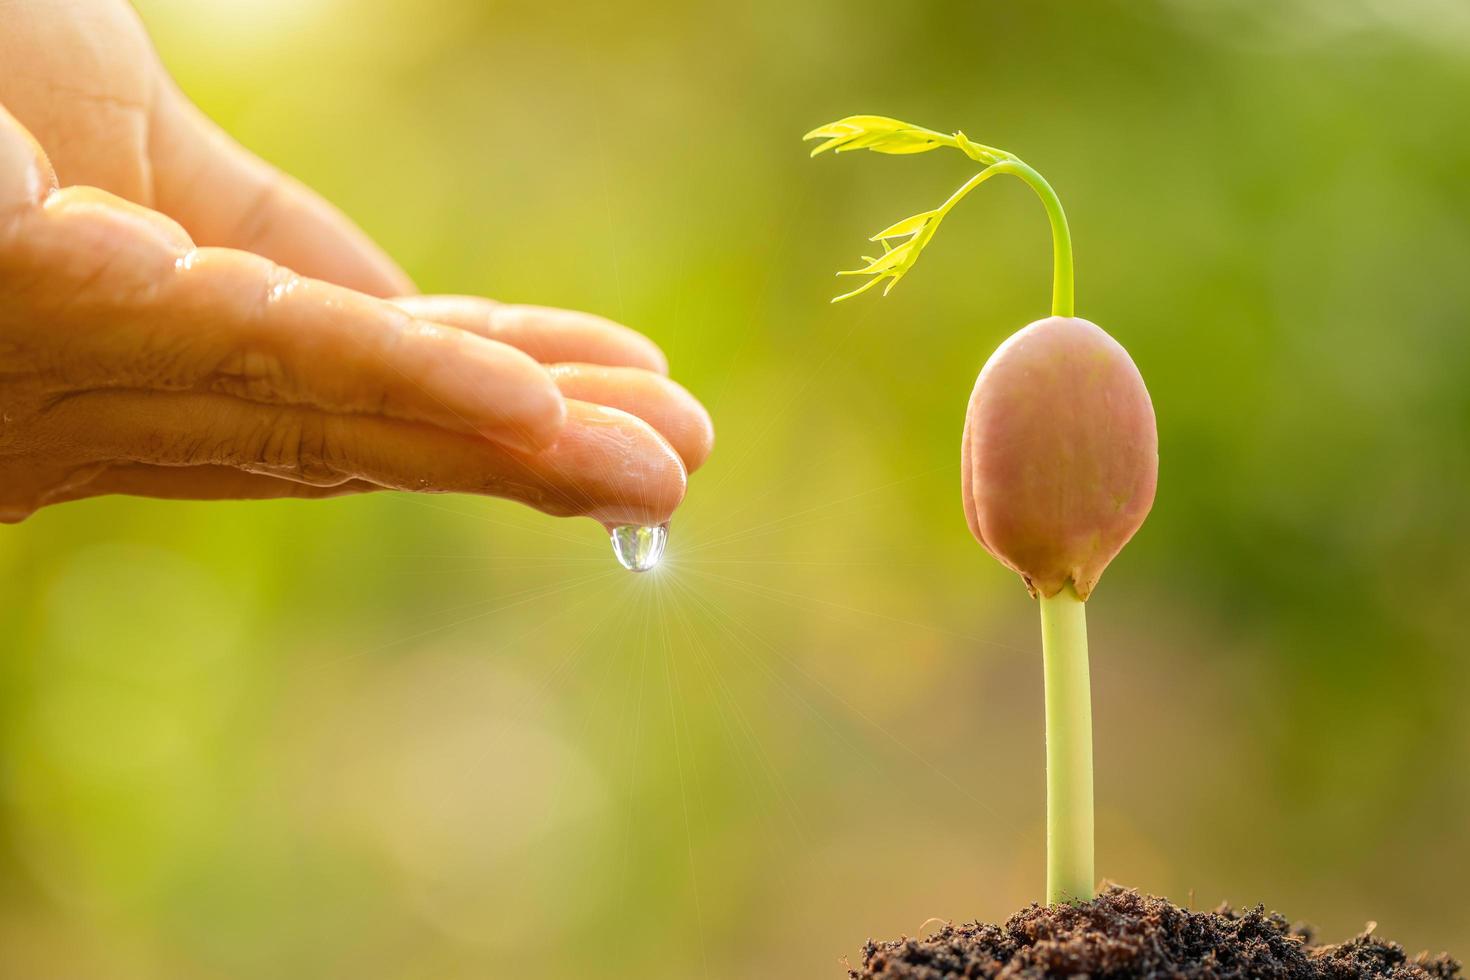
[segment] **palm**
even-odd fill
[[[162,212],[181,224],[197,244],[233,247],[255,252],[304,274],[383,297],[412,291],[408,278],[340,213],[287,177],[237,146],[187,100],[164,70],[137,15],[124,0],[81,0],[65,4],[47,2],[3,5],[0,10],[6,70],[0,73],[0,101],[45,147],[60,186],[88,185]]]

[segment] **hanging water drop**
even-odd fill
[[[621,566],[633,572],[645,572],[655,567],[661,559],[667,542],[669,525],[665,523],[658,525],[624,525],[611,528],[611,539],[614,554]]]

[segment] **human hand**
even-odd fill
[[[119,0],[0,5],[0,367],[0,520],[18,521],[45,504],[107,493],[196,498],[318,496],[377,489],[472,492],[511,497],[553,514],[584,514],[611,523],[665,521],[684,494],[685,473],[702,463],[713,439],[707,416],[693,397],[665,377],[664,356],[643,336],[594,316],[460,297],[380,298],[412,291],[407,277],[333,207],[237,146],[193,108],[167,78],[132,10]]]

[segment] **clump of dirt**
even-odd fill
[[[1460,964],[1446,955],[1408,957],[1400,945],[1373,937],[1369,931],[1338,945],[1315,944],[1310,930],[1260,906],[1238,913],[1224,905],[1211,912],[1188,911],[1164,899],[1109,885],[1099,897],[1081,906],[1028,907],[1000,926],[981,923],[949,925],[930,937],[864,944],[862,969],[849,969],[851,980],[1042,980],[1046,978],[1088,977],[1115,980],[1307,980],[1462,980]]]

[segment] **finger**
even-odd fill
[[[658,523],[668,520],[684,496],[685,471],[674,449],[646,423],[620,410],[579,402],[568,402],[568,421],[554,445],[537,454],[519,453],[475,437],[416,423],[369,416],[338,415],[303,408],[261,406],[237,398],[204,393],[158,393],[111,390],[85,393],[60,400],[47,416],[48,436],[79,457],[152,463],[173,466],[220,465],[323,487],[337,487],[349,480],[363,480],[385,488],[422,492],[460,492],[506,497],[558,516],[586,515],[607,523]]]
[[[503,304],[479,297],[447,295],[401,297],[392,301],[416,317],[453,326],[516,347],[543,363],[576,362],[640,368],[665,375],[669,370],[663,352],[649,339],[627,327],[592,314],[535,306]]]
[[[150,144],[156,207],[179,222],[200,245],[231,247],[260,254],[301,274],[380,297],[414,292],[412,281],[376,244],[340,211],[307,188],[243,148],[198,110],[160,70],[159,91],[151,119]]]
[[[20,321],[14,329],[35,348],[65,352],[54,367],[71,387],[94,385],[213,390],[263,402],[309,405],[330,411],[380,414],[474,432],[520,448],[537,449],[553,441],[565,416],[562,399],[543,368],[520,350],[472,334],[416,320],[391,304],[328,283],[299,277],[251,253],[225,249],[195,249],[183,229],[162,215],[91,188],[65,188],[25,213],[18,239],[0,253],[0,287],[15,284],[14,302],[0,316]]]
[[[47,504],[110,494],[177,500],[316,499],[375,491],[383,488],[361,480],[350,479],[336,485],[319,486],[267,475],[251,473],[224,465],[166,466],[130,462],[110,464],[89,481],[49,498]]]
[[[37,139],[0,104],[0,230],[12,230],[27,212],[34,210],[58,184],[50,162]]]
[[[714,434],[710,418],[706,410],[686,389],[666,377],[642,369],[584,364],[556,364],[549,367],[551,374],[564,398],[604,405],[630,413],[645,421],[663,436],[679,454],[688,472],[692,473],[704,463],[712,449]]]

